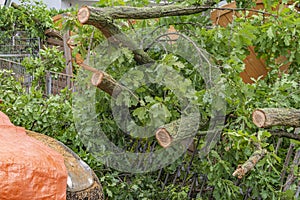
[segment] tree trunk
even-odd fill
[[[264,149],[260,149],[260,150],[255,151],[246,162],[242,165],[238,165],[237,169],[235,171],[232,175],[234,176],[238,176],[239,180],[240,179],[248,172],[252,169],[254,168],[258,161],[264,157],[267,152],[268,151]]]
[[[258,127],[263,128],[261,127],[266,128],[274,126],[285,126],[300,127],[300,110],[283,108],[265,108],[261,109],[258,109],[254,111],[252,115],[253,121],[254,124]]]

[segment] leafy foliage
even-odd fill
[[[62,72],[65,68],[65,59],[62,51],[60,51],[55,47],[49,48],[45,47],[45,48],[40,50],[39,53],[39,57],[26,57],[22,62],[22,66],[24,66],[25,67],[27,72],[31,74],[35,77],[33,81],[36,82],[35,84],[41,83],[40,84],[45,82],[44,77],[45,79],[46,73],[47,71],[56,72]]]
[[[15,31],[21,30],[25,30],[29,33],[28,37],[34,38],[37,37],[44,38],[44,31],[48,28],[53,27],[50,10],[46,9],[46,5],[40,1],[35,1],[31,2],[28,0],[21,0],[21,4],[18,8],[8,7],[0,7],[0,31],[7,31],[9,35]],[[7,35],[3,37],[0,37],[0,40],[8,36]]]
[[[146,28],[152,26],[165,26],[174,25],[177,31],[186,34],[214,57],[214,61],[221,67],[225,90],[225,96],[227,104],[227,116],[222,136],[216,147],[204,159],[194,158],[189,170],[204,175],[197,180],[207,188],[206,192],[194,196],[198,199],[243,199],[244,197],[252,199],[293,199],[295,183],[291,186],[292,190],[282,191],[281,175],[288,146],[292,142],[299,149],[299,142],[284,139],[280,149],[276,152],[276,139],[268,131],[256,128],[251,121],[251,114],[254,109],[260,107],[292,107],[300,110],[300,76],[299,69],[300,48],[299,44],[300,28],[300,21],[299,14],[293,10],[293,5],[288,8],[280,6],[278,11],[273,9],[278,5],[278,1],[265,0],[264,4],[271,15],[265,16],[258,14],[251,17],[246,17],[244,12],[240,12],[241,18],[234,18],[234,22],[227,27],[211,26],[208,14],[167,18],[156,20],[135,21],[134,24],[125,20],[118,20],[131,26],[120,27],[125,31],[134,28]],[[0,106],[1,110],[9,115],[13,123],[35,131],[44,133],[57,138],[68,145],[95,169],[103,185],[105,195],[110,199],[185,199],[189,191],[189,183],[184,187],[179,186],[184,179],[184,173],[180,174],[176,184],[169,183],[164,190],[161,189],[162,181],[157,179],[157,172],[140,175],[129,175],[106,168],[95,160],[86,150],[75,130],[71,108],[72,95],[66,90],[59,96],[54,96],[44,99],[42,91],[32,88],[30,93],[26,94],[19,83],[7,72],[0,72],[0,98],[3,102]],[[140,101],[129,98],[126,99],[131,110],[131,114],[135,121],[141,125],[151,123],[151,119],[162,117],[166,119],[166,123],[176,119],[180,116],[178,100],[170,88],[155,84],[138,86],[139,81],[144,79],[144,75],[137,72],[132,74],[125,81],[136,87],[135,93],[140,97]],[[101,63],[107,63],[105,70],[116,79],[121,78],[123,74],[130,71],[135,64],[132,53],[127,48],[119,49],[95,48],[104,39],[100,32],[91,27],[79,25],[71,14],[64,28],[73,28],[77,34],[73,38],[80,43],[74,52],[79,52],[84,56],[88,55],[88,48],[91,53],[106,54],[110,57],[102,57]],[[197,91],[193,97],[200,109],[201,114],[204,118],[209,119],[210,102],[207,92],[200,75],[182,58],[162,51],[156,51],[155,49],[148,52],[152,57],[161,61],[159,66],[152,70],[158,72],[158,76],[152,78],[157,79],[161,78],[164,69],[171,68],[179,73],[184,77],[191,80]],[[98,90],[96,106],[101,127],[116,145],[125,145],[130,141],[118,127],[112,115],[109,96]],[[64,64],[63,56],[55,49],[47,49],[40,52],[42,58],[27,59],[23,64],[40,78],[45,70],[61,70]],[[258,56],[264,59],[269,71],[266,77],[255,80],[253,84],[245,84],[239,75],[245,68],[244,60],[249,53],[248,46],[254,46]],[[256,149],[258,145],[268,150],[267,155],[257,164],[255,168],[240,181],[231,175],[237,165],[245,162]],[[17,11],[10,8],[2,8],[0,17],[8,20],[5,25],[0,23],[0,28],[8,26],[12,27],[15,20],[24,18],[25,13],[8,15]],[[191,156],[186,154],[176,162],[167,167],[163,173],[175,173],[177,166],[184,166],[188,164],[183,161]],[[126,5],[125,1],[99,1],[98,6],[119,5]],[[31,15],[42,14],[43,6],[32,6]],[[253,1],[236,1],[240,7],[249,7],[253,6]],[[281,73],[280,66],[289,63],[288,73]],[[142,6],[149,1],[136,1],[129,3],[135,6]],[[38,35],[31,21],[26,27],[32,27],[32,34]],[[202,4],[202,1],[189,1],[184,4]],[[158,116],[151,116],[157,109],[161,111]],[[49,27],[47,16],[43,27]],[[283,62],[278,60],[280,56],[284,56]],[[207,30],[207,26],[213,27]],[[293,131],[292,127],[287,131]],[[93,42],[91,46],[91,37]]]

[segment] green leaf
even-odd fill
[[[148,117],[146,117],[147,115],[147,108],[145,107],[138,107],[140,108],[136,108],[133,112],[133,116],[139,117],[137,118],[141,121],[142,121]]]
[[[267,31],[267,36],[271,39],[275,38],[274,37],[274,35],[272,27],[269,27]]]

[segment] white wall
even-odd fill
[[[85,5],[91,5],[99,1],[100,0],[86,0],[88,1],[84,0],[62,0],[61,3],[61,8],[64,9],[68,8],[69,7],[75,7],[77,4],[80,8],[80,6]]]
[[[60,9],[61,7],[61,0],[40,0],[42,1],[49,7],[47,8],[51,8]],[[18,4],[20,4],[20,1],[18,0],[12,0],[12,2],[14,2]]]
[[[47,8],[64,9],[65,9],[73,6],[74,8],[77,4],[80,8],[80,6],[85,5],[91,5],[99,1],[100,0],[40,0],[42,1],[49,7]],[[18,0],[12,0],[12,2],[14,2],[18,4],[20,4],[20,1]],[[0,2],[3,1],[5,0],[0,0]]]

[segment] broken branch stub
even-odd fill
[[[122,90],[127,90],[133,97],[139,99],[127,88],[126,88],[118,83],[114,78],[105,72],[89,66],[90,65],[87,65],[82,62],[77,62],[78,65],[83,69],[88,71],[93,72],[93,74],[91,80],[92,85],[102,90],[111,96],[113,95],[117,96]]]

